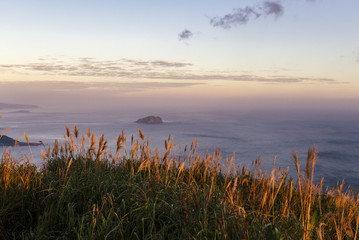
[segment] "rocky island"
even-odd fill
[[[12,138],[5,135],[4,135],[0,137],[0,146],[38,146],[42,144],[38,143],[34,143],[30,142],[29,144],[25,142],[16,141],[16,140]]]
[[[160,124],[164,122],[162,121],[161,117],[157,116],[146,116],[148,117],[141,118],[134,122],[138,123],[153,124]]]

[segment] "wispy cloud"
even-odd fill
[[[82,58],[66,61],[59,59],[49,58],[51,59],[39,59],[37,62],[25,64],[4,64],[0,65],[0,70],[10,71],[25,74],[32,74],[36,73],[42,75],[86,77],[92,77],[91,81],[96,82],[99,78],[102,82],[121,82],[122,86],[126,86],[126,82],[131,81],[132,86],[139,89],[141,86],[150,87],[150,86],[159,87],[163,86],[170,87],[184,87],[196,83],[208,81],[227,81],[246,82],[279,83],[339,83],[333,79],[319,78],[311,78],[287,76],[260,76],[248,74],[240,74],[237,72],[223,72],[199,71],[193,68],[194,64],[181,62],[173,62],[161,60],[146,61],[142,60],[122,59],[116,61],[110,60],[103,61],[92,58]],[[87,88],[89,83],[83,83]],[[182,83],[184,80],[191,83]],[[167,85],[162,82],[168,82]]]
[[[278,17],[282,15],[284,11],[284,9],[281,3],[272,1],[264,1],[263,3],[257,6],[247,6],[243,8],[239,8],[233,9],[232,13],[227,14],[221,17],[214,17],[210,19],[210,24],[215,27],[220,27],[225,29],[229,29],[235,26],[240,25],[247,24],[249,21],[257,19],[261,17],[273,15],[273,16]]]
[[[189,73],[184,75],[178,76],[172,76],[172,79],[179,79],[205,81],[210,81],[219,80],[223,81],[246,82],[250,82],[273,83],[312,83],[316,82],[329,83],[339,83],[333,79],[325,78],[296,77],[286,76],[273,76],[265,77],[254,75],[243,75],[221,74],[191,74]]]
[[[357,63],[359,63],[359,49],[355,51],[354,50],[354,55]]]
[[[82,91],[86,90],[91,91],[91,90],[111,92],[120,93],[125,93],[136,92],[144,90],[155,89],[166,89],[181,88],[204,84],[199,82],[161,82],[157,81],[145,82],[137,81],[139,82],[127,82],[105,81],[86,82],[82,81],[13,81],[9,82],[0,82],[0,87],[7,87],[10,85],[13,87],[20,89],[32,88],[33,89],[50,89],[55,92]]]
[[[178,62],[172,62],[160,60],[145,61],[141,60],[126,59],[101,61],[91,58],[84,58],[74,59],[65,62],[60,59],[51,58],[47,59],[41,58],[36,62],[25,64],[4,64],[0,65],[0,69],[6,70],[10,70],[23,73],[33,71],[49,75],[58,75],[98,77],[136,78],[148,78],[146,75],[166,71],[173,71],[177,69],[192,66],[190,63]]]
[[[182,31],[182,32],[178,34],[179,40],[186,40],[190,39],[193,35],[193,34],[190,30],[186,29]]]

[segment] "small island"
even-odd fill
[[[16,140],[12,138],[5,135],[2,135],[0,138],[0,146],[37,146],[41,145],[40,143],[36,143],[30,142],[29,144],[25,142],[16,141]]]
[[[25,113],[23,114],[32,113],[30,111],[26,110],[20,110],[16,111],[12,111],[8,113],[22,114]]]
[[[160,124],[164,122],[162,121],[161,117],[157,116],[146,116],[148,117],[141,118],[134,122],[138,123],[153,124]]]

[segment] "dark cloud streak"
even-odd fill
[[[182,31],[182,32],[178,34],[179,40],[186,40],[190,39],[193,35],[193,34],[190,30],[186,29]]]
[[[277,17],[281,16],[283,14],[284,10],[282,5],[276,2],[267,1],[263,3],[264,12],[268,15],[273,15]]]
[[[221,27],[225,29],[229,29],[235,25],[242,24],[246,24],[252,17],[256,18],[260,17],[260,14],[256,12],[255,11],[254,9],[250,7],[245,7],[247,8],[239,9],[234,9],[232,14],[226,14],[225,16],[221,17],[217,17],[211,18],[210,23],[212,26],[217,27]]]
[[[232,13],[224,15],[223,17],[214,17],[210,19],[210,24],[215,27],[220,27],[225,29],[229,29],[237,25],[241,25],[246,24],[250,21],[263,17],[271,15],[278,17],[282,15],[284,11],[283,6],[279,2],[269,1],[264,1],[261,5],[254,7],[247,6],[243,8],[239,8],[233,9]]]

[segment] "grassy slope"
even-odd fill
[[[8,151],[4,154],[0,166],[0,239],[22,238],[33,239],[50,239],[54,238],[69,239],[253,239],[356,239],[359,224],[358,201],[351,192],[344,192],[341,186],[322,194],[321,184],[314,185],[312,181],[316,156],[315,148],[308,151],[307,166],[302,175],[296,154],[294,158],[297,164],[299,177],[295,183],[286,173],[276,169],[267,174],[261,171],[257,159],[255,171],[250,172],[245,168],[235,168],[231,160],[224,165],[220,163],[220,151],[203,157],[196,154],[196,142],[189,149],[175,154],[173,141],[169,138],[165,143],[167,151],[164,155],[160,155],[155,151],[151,151],[140,132],[141,142],[131,140],[131,150],[125,154],[123,148],[126,138],[123,134],[118,138],[116,154],[106,154],[107,142],[101,137],[98,142],[90,131],[80,139],[76,127],[72,134],[67,128],[66,144],[62,146],[56,144],[43,155],[47,162],[40,171],[27,160],[17,165]],[[89,147],[85,148],[87,140]]]

